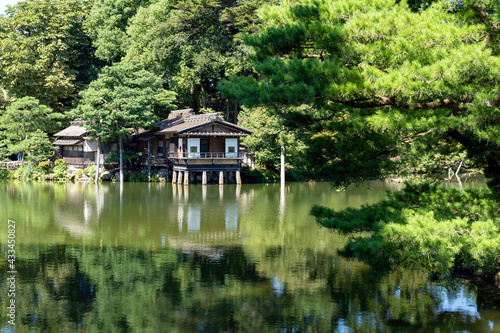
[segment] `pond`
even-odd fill
[[[430,280],[426,272],[416,269],[403,269],[382,276],[362,263],[338,257],[337,252],[347,239],[318,226],[309,214],[312,205],[317,204],[339,209],[378,202],[384,198],[386,189],[399,190],[401,183],[384,181],[365,183],[337,193],[328,183],[290,183],[283,187],[278,184],[186,186],[154,183],[94,184],[0,182],[1,305],[0,332],[13,331],[9,321],[9,301],[15,298],[15,323],[18,331],[71,332],[77,331],[98,332],[416,332],[500,332],[500,311],[488,303],[488,295],[464,281],[456,280],[445,285]],[[9,297],[8,226],[8,220],[15,221],[15,297]],[[484,187],[484,181],[469,181],[463,187]]]

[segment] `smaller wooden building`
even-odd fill
[[[135,135],[134,139],[143,141],[139,148],[148,158],[144,162],[153,165],[162,165],[171,166],[173,171],[172,182],[182,182],[186,183],[199,177],[203,184],[211,179],[218,178],[220,184],[225,176],[230,177],[234,175],[238,183],[241,162],[246,153],[240,152],[240,138],[254,133],[250,130],[225,121],[218,113],[202,114],[196,114],[190,109],[181,110],[171,111],[169,117],[157,123],[157,128],[153,131]]]
[[[96,162],[96,155],[98,142],[87,137],[87,130],[81,125],[85,122],[81,119],[77,119],[72,121],[70,126],[59,132],[53,135],[57,138],[53,143],[58,149],[58,154],[70,167],[79,168],[83,168],[87,165]],[[101,163],[108,157],[111,150],[117,150],[117,143],[112,143],[110,144],[100,144]]]

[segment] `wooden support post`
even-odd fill
[[[120,184],[124,182],[123,165],[123,147],[122,140],[123,142],[122,135],[119,135],[119,145],[120,163],[119,180]]]
[[[221,171],[219,173],[219,185],[224,185],[224,173],[225,172]]]
[[[147,142],[147,162],[148,178],[149,183],[151,180],[151,144],[151,139],[148,139]]]
[[[186,171],[184,173],[184,185],[188,185],[189,183],[189,173],[190,172]]]
[[[173,172],[172,184],[175,184],[177,180],[177,173],[178,172],[174,171]]]
[[[97,184],[99,179],[100,163],[100,142],[98,138],[97,143],[96,161],[95,182]]]
[[[241,177],[239,169],[237,172],[236,170],[236,184],[241,185],[242,181],[241,183]]]
[[[285,182],[285,147],[283,146],[281,146],[280,167],[280,178],[281,184],[284,184]]]
[[[203,171],[202,174],[202,185],[207,185],[207,175],[206,171]]]
[[[182,171],[179,171],[178,174],[178,184],[182,184]]]

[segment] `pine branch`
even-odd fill
[[[388,106],[395,106],[401,108],[413,109],[414,110],[427,109],[450,108],[457,112],[463,110],[460,106],[460,102],[452,99],[448,98],[438,101],[426,102],[420,103],[398,102],[395,97],[390,97],[375,95],[373,101],[367,102],[361,102],[366,99],[347,100],[341,99],[332,100],[334,102],[343,104],[350,107],[357,108],[374,108]],[[471,101],[467,99],[462,102],[468,103]]]

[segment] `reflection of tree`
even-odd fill
[[[57,218],[61,212],[67,211],[67,218],[84,224],[83,202],[95,203],[94,187],[76,184],[25,184],[6,185],[6,191],[0,191],[0,215],[11,214],[19,223],[18,237],[23,243],[18,246],[19,286],[24,292],[18,295],[19,313],[26,331],[35,327],[43,331],[148,331],[187,332],[196,331],[219,332],[336,331],[346,327],[356,331],[412,332],[418,330],[454,331],[458,327],[471,331],[480,330],[485,321],[461,310],[444,306],[451,299],[459,299],[453,293],[446,295],[420,271],[405,271],[379,276],[363,264],[339,258],[336,253],[346,239],[317,227],[309,212],[311,200],[339,208],[346,204],[359,205],[363,199],[363,188],[327,195],[328,184],[295,184],[292,192],[287,190],[283,222],[279,220],[280,186],[244,185],[240,193],[241,202],[236,200],[236,192],[229,186],[224,188],[224,199],[220,200],[218,186],[207,188],[204,202],[202,189],[189,187],[189,201],[193,200],[202,211],[200,232],[187,233],[187,225],[179,232],[177,202],[188,212],[182,186],[181,195],[173,196],[171,186],[143,186],[139,184],[124,184],[123,213],[121,220],[117,218],[116,209],[119,203],[118,187],[104,185],[105,204],[99,214],[89,213],[89,225],[98,237],[76,238],[63,229]],[[492,295],[480,290],[477,294],[472,288],[462,287],[464,298],[475,305],[475,294],[479,309],[491,309],[495,303],[486,303]],[[227,206],[239,203],[237,230],[228,232],[225,225]],[[383,187],[371,186],[371,201],[384,197]],[[4,285],[0,285],[1,297],[0,318],[5,318],[6,301]],[[6,267],[0,259],[0,279],[5,280]],[[6,239],[6,230],[1,229],[0,237]],[[5,247],[1,247],[0,256],[5,257]]]
[[[80,269],[78,260],[66,251],[64,246],[49,247],[45,246],[23,246],[20,253],[21,257],[17,257],[16,264],[17,273],[16,278],[16,322],[21,331],[23,327],[37,327],[40,331],[57,332],[68,332],[79,328],[84,320],[85,313],[91,309],[95,291],[95,286],[84,272]],[[0,311],[2,318],[6,317],[5,309],[9,300],[6,290],[2,290],[2,310]],[[7,269],[1,266],[0,279],[5,282]],[[37,260],[26,260],[25,257],[35,257]]]
[[[20,293],[17,298],[18,309],[23,326],[28,330],[35,327],[44,331],[72,331],[82,329],[86,331],[175,332],[200,331],[213,332],[236,331],[247,332],[305,331],[324,332],[348,327],[356,331],[412,332],[418,329],[431,329],[439,327],[446,332],[458,328],[473,330],[481,328],[483,322],[466,312],[460,316],[443,306],[443,297],[454,297],[443,295],[443,289],[429,282],[423,273],[408,271],[396,272],[383,276],[378,276],[364,266],[319,253],[300,250],[282,253],[280,249],[266,251],[258,257],[264,262],[257,264],[249,259],[242,248],[224,248],[219,258],[202,255],[196,252],[184,253],[174,250],[152,252],[134,248],[41,246],[23,247],[22,256],[33,257],[33,253],[38,253],[38,261],[20,259],[18,264]],[[0,316],[5,316],[7,297],[3,297],[3,289]],[[470,300],[475,294],[470,288],[462,288],[465,297]],[[1,267],[0,278],[5,279],[6,267]],[[297,255],[305,259],[296,264]],[[279,286],[282,281],[285,285],[283,292]]]

